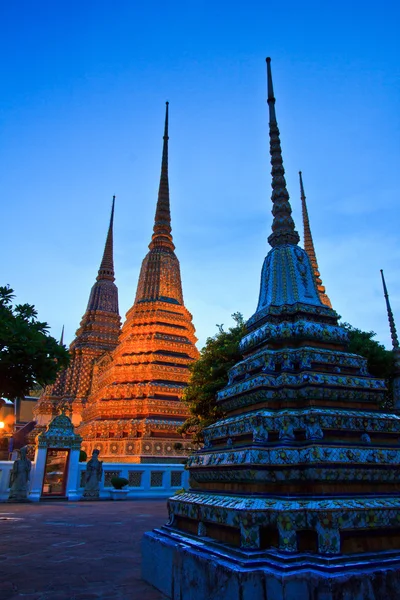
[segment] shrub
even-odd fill
[[[123,489],[129,482],[126,478],[120,477],[114,477],[111,479],[111,483],[114,488],[114,489],[119,490]]]

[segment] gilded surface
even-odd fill
[[[118,345],[113,351],[96,361],[94,366],[90,393],[82,409],[82,423],[78,429],[84,440],[83,447],[88,454],[97,448],[105,460],[127,462],[181,462],[191,449],[191,440],[183,440],[177,429],[187,419],[188,411],[181,399],[190,377],[189,366],[198,356],[195,333],[191,315],[184,305],[179,262],[172,239],[169,199],[168,168],[168,109],[167,105],[160,184],[152,237],[148,253],[142,263],[134,304],[127,313],[121,332]]]

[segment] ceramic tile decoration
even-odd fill
[[[247,332],[239,344],[244,358],[230,370],[228,385],[217,394],[217,401],[227,416],[204,430],[204,447],[189,457],[190,489],[174,496],[168,501],[169,521],[164,528],[146,534],[143,543],[143,577],[169,596],[197,600],[216,597],[227,600],[231,597],[319,600],[337,598],[357,598],[346,570],[353,569],[351,577],[364,586],[369,568],[370,591],[361,597],[371,600],[378,598],[372,590],[381,584],[375,574],[389,558],[397,562],[393,571],[385,571],[385,585],[392,576],[400,584],[400,414],[383,412],[381,408],[386,390],[385,382],[368,374],[366,359],[348,352],[348,333],[339,323],[321,281],[307,216],[306,250],[299,246],[285,181],[270,64],[267,58],[273,215],[272,232],[268,239],[272,248],[266,256],[262,270],[258,307],[247,323]],[[172,574],[162,578],[151,572],[151,558],[171,564]],[[341,595],[335,595],[332,580],[336,573],[343,575]],[[237,592],[218,582],[236,581]],[[281,590],[266,592],[272,581]],[[305,211],[305,196],[301,179],[301,194]],[[299,573],[312,568],[305,579]]]

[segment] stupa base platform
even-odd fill
[[[328,556],[272,551],[246,551],[225,546],[205,537],[201,539],[182,534],[169,527],[164,527],[145,534],[142,541],[142,578],[173,600],[388,600],[400,597],[400,551],[379,552],[379,560],[376,553]]]

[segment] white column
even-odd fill
[[[37,448],[36,450],[34,463],[32,467],[31,482],[31,489],[29,494],[28,499],[32,501],[39,501],[41,496],[44,476],[45,464],[46,460],[47,448]]]
[[[70,452],[67,480],[66,493],[68,500],[73,501],[79,500],[81,496],[79,489],[79,484],[78,477],[80,473],[79,468],[79,459],[80,449],[72,449]]]

